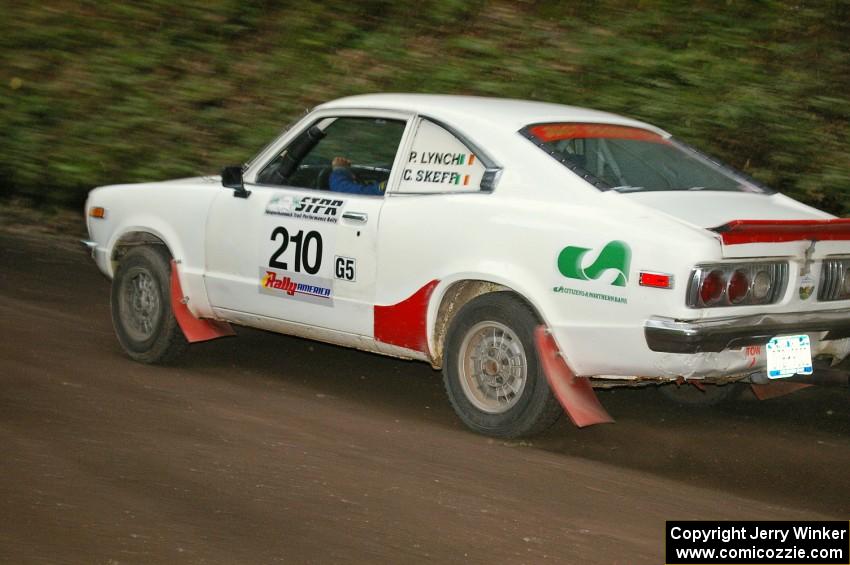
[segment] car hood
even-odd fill
[[[207,183],[220,182],[220,176],[216,176],[206,175],[207,176],[190,177],[170,180],[166,181],[161,181],[171,184],[177,184],[202,183]]]
[[[754,220],[828,219],[832,216],[780,194],[769,195],[740,192],[703,191],[655,191],[626,193],[622,195],[631,201],[665,213],[687,223],[704,228],[714,228],[735,220],[745,219]]]

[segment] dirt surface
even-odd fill
[[[698,410],[677,407],[651,389],[601,393],[617,424],[577,430],[564,418],[545,435],[530,442],[495,441],[466,431],[450,411],[437,374],[430,367],[251,330],[239,330],[239,337],[195,345],[177,367],[151,367],[132,362],[122,353],[112,333],[108,304],[109,283],[70,238],[5,232],[0,243],[0,563],[414,563],[662,563],[664,522],[669,519],[850,519],[850,407],[847,390],[811,389],[760,404],[747,395],[721,409]]]

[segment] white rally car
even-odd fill
[[[768,189],[696,151],[654,126],[607,113],[545,103],[468,97],[383,94],[349,97],[319,106],[241,167],[226,167],[220,176],[96,188],[86,203],[91,252],[100,270],[112,279],[112,316],[118,339],[131,358],[151,363],[168,361],[192,342],[231,334],[233,323],[430,363],[443,371],[446,391],[459,417],[477,432],[506,437],[533,434],[547,428],[565,410],[578,426],[609,421],[592,388],[651,383],[696,383],[700,389],[740,380],[767,388],[770,384],[847,384],[847,375],[830,368],[850,352],[850,220],[838,219]]]

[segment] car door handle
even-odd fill
[[[358,223],[366,223],[368,219],[368,215],[366,213],[358,212],[345,212],[341,215],[343,219]]]

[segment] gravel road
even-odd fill
[[[721,409],[699,410],[675,406],[652,390],[601,392],[599,396],[618,423],[578,431],[564,418],[544,436],[528,441],[496,441],[467,431],[454,416],[444,396],[439,374],[428,366],[241,328],[236,337],[195,345],[177,366],[155,367],[133,363],[122,352],[112,333],[108,303],[109,283],[70,238],[0,234],[0,562],[9,563],[547,563],[663,563],[665,519],[849,519],[850,508],[850,405],[847,390],[814,389],[760,403],[745,394]]]

